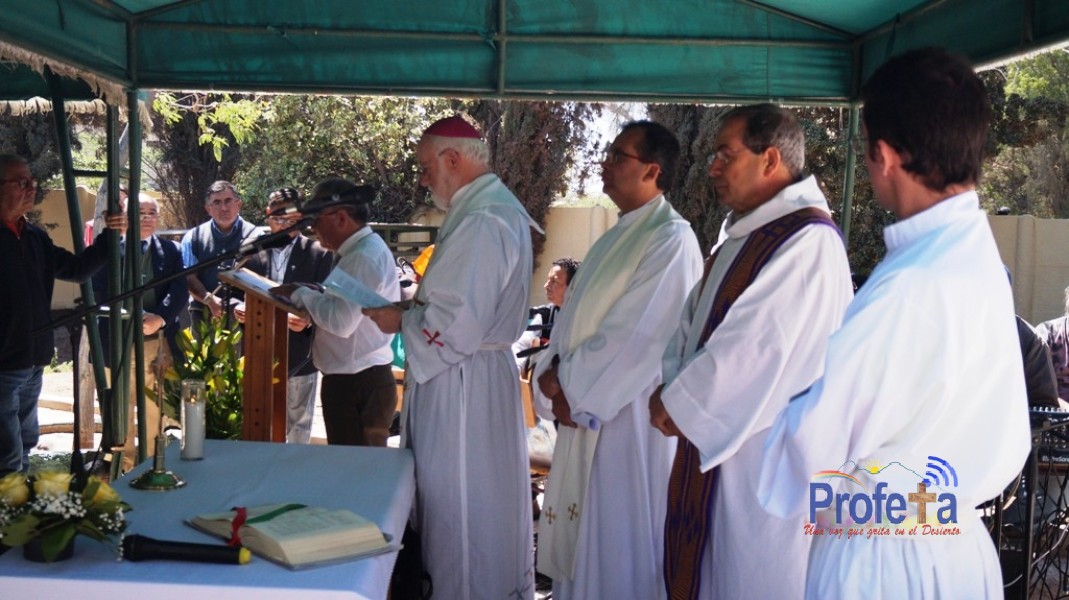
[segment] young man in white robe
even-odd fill
[[[691,292],[675,335],[664,356],[664,384],[650,399],[651,423],[666,435],[681,437],[673,470],[666,528],[665,580],[671,598],[802,598],[810,539],[802,534],[799,519],[780,519],[763,512],[757,500],[757,480],[764,438],[772,421],[794,394],[810,385],[821,374],[827,337],[838,327],[853,291],[842,236],[831,219],[830,208],[814,177],[804,175],[804,133],[793,113],[770,103],[737,108],[724,116],[716,140],[709,173],[719,201],[730,209],[703,282]],[[694,492],[707,485],[709,490],[688,516],[681,485],[688,477]],[[681,524],[703,523],[705,531],[698,537],[679,536]],[[732,301],[727,297],[737,277],[749,277],[748,284]],[[752,258],[754,254],[768,255],[764,261]]]
[[[830,339],[823,377],[789,404],[775,421],[766,442],[759,488],[762,503],[772,513],[814,523],[806,593],[808,598],[1003,598],[1001,570],[992,540],[974,507],[999,494],[1021,470],[1030,446],[1027,402],[1010,285],[976,192],[990,115],[984,88],[965,58],[929,47],[895,57],[880,67],[863,87],[863,154],[878,204],[896,214],[899,221],[883,230],[888,251],[848,308],[842,328]],[[834,535],[838,527],[858,528],[863,535]]]
[[[516,198],[489,169],[489,151],[477,130],[458,115],[433,123],[422,136],[417,148],[422,184],[429,189],[436,204],[448,212],[437,237],[435,250],[411,308],[388,307],[364,310],[386,333],[402,332],[408,362],[402,420],[403,444],[413,450],[416,465],[417,499],[414,527],[422,537],[424,566],[431,576],[435,597],[465,599],[534,598],[532,510],[526,436],[517,369],[510,347],[525,329],[533,264],[530,227],[540,230]]]
[[[605,192],[620,209],[620,220],[592,246],[569,288],[568,299],[557,318],[549,348],[536,367],[538,410],[545,417],[558,419],[560,426],[539,525],[538,570],[553,578],[553,597],[558,600],[605,598],[658,598],[664,595],[660,556],[666,485],[675,443],[650,427],[646,410],[647,397],[660,382],[660,362],[687,293],[701,274],[700,248],[688,222],[675,212],[664,196],[674,176],[679,149],[675,135],[659,124],[646,121],[628,124],[607,150],[601,169]]]

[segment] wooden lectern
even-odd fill
[[[243,338],[245,365],[243,384],[243,417],[242,440],[286,442],[286,428],[288,341],[287,313],[307,316],[302,310],[283,298],[276,297],[267,291],[279,284],[246,269],[220,273],[219,280],[245,292],[245,320]]]

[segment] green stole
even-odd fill
[[[668,503],[665,523],[664,576],[669,599],[674,600],[697,598],[700,587],[700,565],[711,530],[711,514],[718,469],[702,474],[699,450],[685,438],[680,438],[671,472],[668,491]],[[769,222],[751,233],[726,273],[718,289],[698,346],[699,350],[723,320],[731,306],[757,277],[763,267],[781,246],[806,225],[823,224],[838,229],[828,215],[820,209],[810,207],[801,209]],[[703,290],[718,253],[714,253],[707,261],[701,285]]]

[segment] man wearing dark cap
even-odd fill
[[[359,306],[346,299],[292,283],[273,289],[307,311],[316,327],[312,349],[314,364],[323,374],[321,397],[328,444],[340,445],[385,446],[397,402],[396,389],[391,366],[393,355],[390,345],[392,336],[382,333],[371,320],[362,315]],[[330,178],[318,184],[311,200],[304,208],[304,214],[316,214],[312,227],[323,246],[339,256],[333,272],[340,270],[390,301],[400,300],[400,290],[393,257],[387,245],[368,225],[370,201],[374,198],[367,188],[341,178]]]
[[[417,147],[422,185],[429,188],[436,204],[448,211],[437,238],[435,250],[411,308],[364,309],[385,333],[402,332],[408,361],[403,426],[406,446],[412,449],[416,459],[417,501],[415,525],[422,537],[424,563],[432,578],[435,598],[533,598],[532,513],[525,432],[517,370],[510,345],[525,330],[532,265],[530,226],[539,229],[489,166],[489,150],[477,130],[459,115],[437,121],[425,131]]]
[[[309,320],[291,313],[289,317],[286,438],[288,443],[310,443],[318,373],[311,356],[314,330]],[[245,264],[246,268],[279,283],[307,282],[322,283],[329,273],[333,262],[333,255],[322,247],[320,243],[302,235],[295,229],[290,232],[291,242],[285,246],[261,251]],[[301,196],[297,189],[283,188],[270,193],[267,209],[267,223],[273,234],[291,226],[300,219],[300,215],[286,210],[299,208]],[[235,316],[243,324],[245,318],[244,303],[235,307]]]

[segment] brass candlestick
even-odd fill
[[[163,354],[163,347],[166,342],[161,338],[154,367],[156,374],[156,398],[159,405],[159,425],[156,440],[153,468],[134,479],[130,484],[134,489],[158,491],[168,491],[183,487],[186,483],[182,478],[166,468],[165,459],[166,440],[163,425],[164,405],[163,386],[165,363],[165,358]]]

